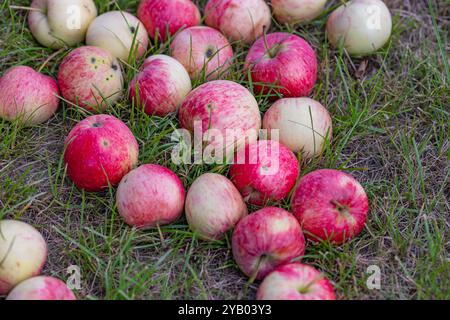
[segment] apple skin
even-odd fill
[[[226,73],[233,60],[233,50],[227,39],[219,32],[212,28],[204,26],[196,26],[185,29],[176,35],[171,45],[171,56],[178,60],[186,69],[193,80],[205,75],[207,80],[213,80],[218,79],[221,75]]]
[[[133,170],[123,178],[118,188],[116,196],[116,202],[118,210],[120,214],[128,225],[135,227],[144,229],[172,223],[180,217],[183,211],[185,198],[185,191],[182,183],[176,174],[167,168],[159,165],[147,164],[139,167]]]
[[[176,34],[180,29],[200,25],[201,16],[198,8],[192,1],[188,0],[141,0],[138,8],[137,15],[146,28],[150,36],[154,39],[157,33],[159,41],[163,41]]]
[[[307,237],[313,241],[328,240],[332,243],[337,244],[341,244],[353,238],[359,234],[363,228],[367,218],[369,207],[367,196],[363,188],[352,176],[340,171],[329,169],[322,169],[310,173],[301,178],[299,184],[292,197],[292,210],[299,221]]]
[[[12,220],[0,220],[0,255],[2,262],[0,269],[0,295],[5,295],[20,282],[34,276],[39,275],[47,259],[47,246],[46,242],[40,233],[35,228],[28,224],[20,221]]]
[[[72,291],[70,290],[64,282],[56,278],[45,276],[38,276],[26,280],[17,285],[9,294],[6,299],[7,300],[76,300],[76,298]]]
[[[57,49],[67,46],[73,46],[84,41],[87,30],[91,22],[97,15],[97,9],[93,0],[33,0],[30,7],[40,9],[44,11],[31,10],[28,15],[28,19],[29,27],[34,37],[40,44],[46,47]],[[75,16],[79,9],[79,26],[75,25],[76,21]]]
[[[264,31],[269,29],[271,24],[271,14],[270,9],[264,0],[209,0],[205,8],[205,24],[219,30],[228,38],[233,41],[241,41],[244,43],[249,44],[253,42],[258,38],[263,35]]]
[[[108,105],[113,103],[121,97],[124,84],[121,68],[117,60],[108,52],[103,49],[92,46],[84,46],[71,51],[64,59],[59,67],[58,74],[58,81],[62,96],[70,102],[80,107],[90,111],[104,111]]]
[[[337,48],[342,44],[343,46],[350,55],[359,56],[367,55],[373,53],[384,46],[389,40],[392,30],[392,18],[390,12],[382,0],[352,0],[336,9],[328,18],[326,29],[330,43]]]
[[[236,225],[236,223],[248,214],[247,208],[239,192],[230,180],[220,174],[206,173],[197,178],[191,186],[187,194],[185,206],[185,211],[187,220],[192,230],[198,233],[199,237],[205,240],[214,240],[222,238],[225,233]]]
[[[57,83],[53,78],[42,74],[26,66],[17,66],[8,69],[0,79],[0,117],[9,121],[13,121],[18,120],[25,125],[30,126],[44,122],[54,115],[58,107],[59,101],[59,91]]]
[[[117,185],[125,174],[126,174],[136,166],[138,159],[139,148],[136,140],[129,128],[120,120],[112,116],[106,115],[96,115],[88,117],[77,124],[70,132],[65,141],[65,149],[64,160],[67,166],[67,173],[69,177],[78,188],[90,192],[97,192],[108,188],[108,182],[113,186]]]
[[[135,105],[140,105],[148,115],[154,115],[163,117],[171,113],[176,112],[192,88],[191,81],[189,75],[183,66],[174,58],[164,55],[155,55],[146,59],[141,70],[132,80],[130,84],[129,93],[130,100],[134,101]],[[136,90],[136,83],[138,85]]]
[[[292,259],[302,257],[305,251],[305,239],[299,223],[291,213],[283,209],[274,207],[266,207],[245,217],[237,224],[232,237],[232,248],[234,259],[244,274],[251,278],[262,279],[278,266],[290,262]]]
[[[303,159],[308,159],[317,156],[321,154],[325,145],[326,138],[331,140],[332,134],[332,121],[327,109],[318,102],[309,98],[285,98],[275,102],[264,115],[263,124],[263,128],[268,130],[268,137],[270,138],[270,132],[274,129],[278,129],[279,139],[280,142],[296,153],[302,153]]]
[[[111,11],[103,14],[94,19],[90,25],[86,37],[86,45],[99,47],[108,51],[115,57],[123,60],[127,62],[131,52],[135,58],[140,58],[145,54],[148,44],[148,35],[144,26],[136,17],[129,13],[124,11]]]
[[[289,192],[294,188],[297,179],[299,175],[299,163],[293,152],[283,145],[273,140],[260,140],[249,144],[237,151],[237,156],[242,158],[231,165],[230,172],[231,179],[246,201],[255,205],[261,206],[270,201],[278,201],[288,196]],[[245,153],[245,159],[242,157]]]
[[[255,94],[265,94],[277,92],[286,98],[308,96],[312,91],[317,79],[317,72],[318,68],[316,54],[310,45],[303,39],[295,35],[287,33],[278,32],[269,34],[266,37],[267,43],[270,50],[267,50],[264,38],[258,39],[250,49],[246,58],[245,65],[245,70],[250,70],[251,78],[254,84],[254,90]],[[271,50],[273,58],[268,54]],[[273,85],[277,86],[275,89]]]
[[[309,22],[313,20],[321,14],[324,10],[327,0],[271,0],[271,3],[273,10],[274,15],[277,21],[282,24],[288,23],[289,24],[301,23],[305,23]]]
[[[181,127],[194,133],[196,122],[201,123],[201,132],[205,140],[206,132],[209,143],[204,143],[213,148],[218,149],[223,148],[225,157],[233,154],[228,154],[226,138],[230,135],[226,132],[231,130],[236,138],[236,143],[237,147],[247,142],[256,141],[258,132],[261,127],[261,117],[258,105],[256,100],[250,92],[243,86],[234,82],[225,80],[217,80],[203,84],[190,92],[181,106],[179,112],[179,119]],[[220,135],[226,141],[215,140],[216,133],[208,129],[217,130]],[[234,147],[232,151],[234,154]]]
[[[257,300],[336,300],[334,290],[332,285],[324,276],[321,272],[310,266],[298,263],[292,263],[279,266],[275,270],[265,277],[258,290],[256,296]]]

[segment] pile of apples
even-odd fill
[[[318,63],[314,49],[303,39],[296,35],[282,32],[267,33],[272,23],[270,6],[263,0],[209,0],[204,10],[206,26],[201,26],[201,12],[191,0],[141,0],[136,16],[122,11],[113,11],[97,16],[97,9],[92,0],[33,0],[28,15],[29,27],[36,40],[44,46],[62,50],[85,41],[86,45],[70,51],[59,66],[57,80],[25,66],[11,67],[0,79],[0,118],[26,125],[34,125],[48,120],[56,112],[61,98],[73,108],[82,108],[95,114],[79,122],[71,131],[65,141],[64,159],[69,177],[80,191],[95,192],[117,186],[116,202],[119,213],[128,225],[138,228],[158,228],[179,219],[184,212],[190,228],[204,241],[216,241],[232,230],[232,252],[237,265],[252,280],[263,280],[257,294],[257,299],[336,299],[332,285],[318,270],[299,262],[305,252],[306,238],[313,242],[326,241],[339,245],[357,236],[363,228],[368,215],[368,199],[362,186],[351,175],[332,169],[317,170],[300,177],[299,157],[305,162],[320,155],[332,136],[332,120],[326,108],[319,102],[309,98],[317,81]],[[206,173],[197,178],[186,192],[181,179],[168,168],[155,164],[138,165],[139,145],[128,126],[116,117],[102,113],[120,99],[125,85],[121,69],[130,61],[145,57],[150,37],[155,42],[170,41],[170,56],[160,54],[147,57],[128,86],[129,103],[150,115],[162,117],[178,112],[180,127],[193,132],[196,121],[204,124],[202,133],[212,128],[223,134],[229,129],[237,130],[243,136],[232,155],[245,154],[245,161],[231,164],[229,178],[215,173]],[[12,299],[75,299],[73,293],[59,279],[39,276],[47,256],[47,246],[41,234],[31,226],[20,221],[2,220],[0,224],[0,294]],[[330,44],[358,57],[379,50],[389,40],[392,25],[390,12],[381,0],[351,0],[335,9],[328,18],[327,33]],[[271,0],[274,18],[281,24],[307,23],[324,13],[326,0]],[[225,79],[236,58],[231,44],[250,45],[243,71],[247,76],[253,92],[239,84]],[[262,119],[255,96],[268,95],[273,103]],[[278,131],[278,135],[259,140],[255,134],[261,128]],[[281,200],[291,197],[291,213],[276,206]],[[247,203],[262,208],[249,215]],[[193,90],[192,81],[204,83]]]

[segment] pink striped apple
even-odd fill
[[[0,295],[5,295],[20,282],[32,277],[39,275],[47,259],[47,244],[43,237],[35,228],[28,224],[20,221],[12,220],[0,220]]]
[[[121,69],[117,59],[113,57],[110,53],[100,48],[92,46],[84,46],[71,51],[64,59],[59,67],[58,74],[58,81],[62,95],[67,100],[71,103],[87,110],[104,111],[108,105],[113,103],[121,97],[123,86],[123,79]]]
[[[289,212],[283,209],[274,207],[266,207],[245,217],[237,224],[232,237],[232,248],[234,259],[244,274],[251,278],[262,279],[279,265],[291,262],[292,259],[302,257],[305,250],[305,239],[299,224],[293,215]]]
[[[124,175],[128,173],[137,164],[138,158],[139,148],[136,140],[129,128],[120,120],[112,116],[106,115],[95,115],[86,118],[78,123],[70,132],[65,141],[65,149],[64,160],[67,167],[67,175],[79,189],[94,192],[108,188],[109,185],[114,186],[118,184]]]
[[[257,292],[257,300],[336,300],[333,287],[321,272],[310,266],[298,263],[292,263],[279,266],[264,279]]]
[[[53,277],[43,276],[38,276],[26,280],[17,285],[9,294],[5,300],[76,300],[76,297],[63,281]]]
[[[256,94],[278,93],[284,97],[297,97],[308,96],[312,91],[317,79],[317,73],[318,67],[316,55],[311,46],[304,40],[298,36],[287,33],[277,32],[258,39],[250,49],[246,58],[245,65],[245,69],[250,71],[251,79],[254,84],[254,90]]]
[[[173,36],[177,32],[183,28],[199,25],[201,18],[199,10],[191,0],[141,0],[138,9],[137,14],[138,18],[142,21],[147,30],[147,31],[152,38],[158,37],[159,40],[166,40],[169,36]]]
[[[299,173],[299,163],[293,152],[283,145],[273,140],[259,140],[259,141],[251,143],[238,150],[235,159],[235,163],[231,165],[230,174],[231,179],[246,201],[255,205],[262,205],[270,201],[278,201],[284,199],[294,187]]]
[[[140,228],[150,228],[171,223],[179,218],[183,211],[185,196],[185,191],[182,183],[175,173],[168,169],[162,166],[151,164],[145,164],[133,170],[123,178],[119,185],[116,196],[116,202],[118,210],[120,214],[128,225]]]
[[[247,215],[247,208],[239,192],[235,187],[232,182],[222,175],[211,173],[206,173],[196,179],[189,189],[186,199],[185,210],[187,220],[192,230],[198,233],[201,238],[207,240],[212,240],[221,238],[226,232],[234,227],[238,221]]]
[[[327,0],[271,0],[271,4],[273,9],[274,15],[278,22],[282,24],[289,23],[289,24],[298,23],[304,23],[309,22],[313,20],[320,15],[323,11]]]
[[[16,121],[29,126],[44,122],[54,115],[58,107],[59,101],[59,91],[57,83],[52,77],[47,76],[35,71],[31,68],[26,66],[17,66],[8,69],[0,79],[0,117],[9,121]]]
[[[175,59],[165,55],[155,55],[146,59],[141,70],[133,79],[130,84],[129,95],[131,100],[137,105],[142,106],[145,112],[150,115],[165,116],[171,113],[176,112],[192,88],[191,81],[189,75],[182,65]]]
[[[359,234],[363,228],[367,218],[368,212],[368,199],[363,187],[352,176],[340,171],[329,169],[322,169],[310,173],[301,178],[300,182],[292,197],[292,209],[303,228],[307,237],[313,241],[326,240],[336,244],[341,244],[353,238]]]
[[[233,51],[231,46],[227,39],[219,32],[215,29],[204,26],[198,26],[185,29],[176,35],[171,45],[171,55],[181,63],[186,69],[193,80],[203,76],[208,80],[212,80],[217,79],[228,72],[228,69],[232,62],[233,58]]]
[[[269,8],[264,0],[209,0],[205,8],[205,23],[209,26],[219,30],[228,38],[233,41],[241,41],[248,44],[253,42],[264,33],[264,30],[269,29],[271,24],[271,13]]]

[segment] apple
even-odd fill
[[[252,279],[262,279],[279,265],[291,262],[292,259],[303,257],[305,249],[305,239],[300,226],[298,222],[292,214],[284,209],[273,207],[266,207],[245,217],[237,224],[232,237],[232,251],[235,260],[242,272]]]
[[[258,39],[250,49],[245,62],[245,70],[249,70],[251,79],[254,85],[254,90],[256,94],[278,93],[284,97],[297,97],[308,96],[312,91],[317,79],[317,72],[318,68],[316,54],[309,44],[304,40],[298,36],[287,33],[278,32],[272,33]]]
[[[187,194],[185,208],[186,217],[190,227],[195,232],[204,240],[211,240],[220,239],[226,232],[234,227],[238,221],[247,215],[247,208],[239,192],[235,187],[232,182],[222,175],[213,173],[206,173],[197,178],[191,186]]]
[[[330,43],[335,47],[343,46],[350,55],[360,56],[370,54],[381,48],[386,44],[390,37],[392,29],[392,19],[389,10],[382,0],[352,0],[338,7],[328,18],[326,29]]]
[[[176,174],[167,168],[159,165],[147,164],[134,169],[123,178],[119,185],[116,196],[116,202],[118,210],[120,214],[128,225],[140,228],[149,228],[172,223],[180,217],[183,211],[185,198],[185,191],[182,183]]]
[[[273,9],[274,16],[279,23],[284,24],[289,23],[287,24],[304,23],[309,22],[313,20],[321,14],[324,10],[327,0],[271,0],[271,4]]]
[[[147,31],[152,38],[158,37],[158,39],[163,41],[177,33],[180,29],[189,27],[199,25],[201,18],[200,13],[196,5],[190,0],[141,0],[138,8],[137,15],[147,29]]]
[[[171,45],[171,55],[181,63],[186,68],[192,80],[203,76],[208,80],[214,80],[219,78],[222,74],[226,74],[233,60],[233,51],[231,46],[227,39],[219,32],[215,29],[204,26],[197,26],[188,28],[182,31],[175,36]]]
[[[15,286],[20,282],[34,276],[39,275],[47,259],[47,244],[43,237],[35,228],[28,224],[20,221],[12,220],[0,220],[0,295],[5,295]]]
[[[333,287],[321,272],[310,266],[298,263],[292,263],[279,266],[264,279],[257,292],[257,300],[336,300]]]
[[[31,9],[28,16],[28,21],[31,32],[35,38],[41,45],[55,49],[61,48],[67,46],[73,46],[84,41],[87,30],[91,22],[97,15],[97,9],[93,0],[33,0],[31,4]]]
[[[360,233],[363,228],[367,218],[368,212],[368,199],[363,187],[352,176],[340,171],[329,169],[322,169],[310,173],[301,178],[299,184],[292,197],[292,210],[299,221],[307,237],[313,241],[328,240],[333,243],[337,244],[341,244],[353,238]]]
[[[90,46],[84,46],[71,51],[64,59],[59,67],[58,74],[58,82],[63,98],[73,104],[90,111],[103,111],[111,104],[118,100],[122,96],[123,82],[122,72],[118,61],[109,52],[98,47]]]
[[[26,66],[18,66],[8,69],[0,79],[0,117],[9,121],[13,121],[17,120],[25,125],[35,125],[46,121],[56,112],[59,102],[59,90],[56,81],[51,77],[42,74]]]
[[[67,167],[67,173],[69,177],[79,189],[94,192],[108,188],[109,185],[114,186],[118,184],[124,175],[128,173],[137,163],[139,150],[138,143],[130,130],[121,120],[109,115],[93,115],[79,122],[70,132],[65,141],[65,147],[64,160]]]
[[[179,119],[181,127],[188,130],[192,133],[202,135],[203,144],[205,147],[205,151],[213,149],[216,155],[222,153],[224,159],[233,155],[236,148],[247,142],[255,141],[258,136],[258,132],[261,127],[261,117],[257,102],[251,93],[243,86],[234,82],[225,80],[217,80],[203,84],[190,92],[181,106],[179,112]]]
[[[321,154],[325,145],[325,141],[331,139],[332,133],[332,121],[327,109],[318,102],[309,98],[284,98],[275,102],[264,115],[263,124],[263,128],[267,130],[269,139],[271,136],[271,130],[278,130],[279,141],[293,151],[297,153],[302,153],[303,158],[308,159]]]
[[[263,34],[265,30],[269,29],[271,24],[271,14],[270,9],[264,0],[209,0],[205,8],[205,24],[219,30],[228,38],[234,41],[242,41],[243,43],[250,44]]]
[[[53,277],[43,276],[37,276],[26,280],[17,285],[9,294],[5,300],[76,300],[76,297],[63,281]]]
[[[140,58],[145,54],[148,44],[148,35],[144,26],[136,17],[129,13],[124,11],[110,11],[99,16],[93,20],[88,29],[86,37],[86,44],[90,46],[96,46],[102,48],[111,53],[114,57],[126,61],[130,58]]]
[[[134,101],[135,105],[142,106],[145,112],[150,115],[156,115],[162,117],[177,111],[179,107],[193,87],[189,75],[183,66],[174,58],[164,55],[155,55],[146,59],[141,70],[131,81],[129,92],[130,100]]]
[[[237,151],[237,155],[230,169],[230,175],[231,179],[246,201],[255,205],[262,205],[270,201],[278,201],[284,199],[294,187],[299,173],[299,163],[293,152],[283,145],[274,140],[261,140],[248,144]]]

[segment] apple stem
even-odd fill
[[[156,224],[156,225],[159,235],[161,242],[162,243],[164,243],[164,239],[161,228],[160,227],[159,223]]]
[[[38,69],[37,72],[41,72],[42,70],[48,63],[50,61],[56,56],[65,50],[67,48],[62,48],[60,49],[49,56],[42,64]]]
[[[344,205],[343,205],[336,200],[334,200],[334,199],[330,201],[337,209],[340,213],[344,214],[348,214],[348,207]]]
[[[9,8],[12,9],[19,10],[36,11],[38,12],[45,13],[45,11],[39,8],[29,7],[22,6],[10,5]]]
[[[310,288],[313,285],[324,278],[324,275],[322,274],[320,274],[315,277],[305,286],[300,289],[299,288],[300,293],[306,293]]]

